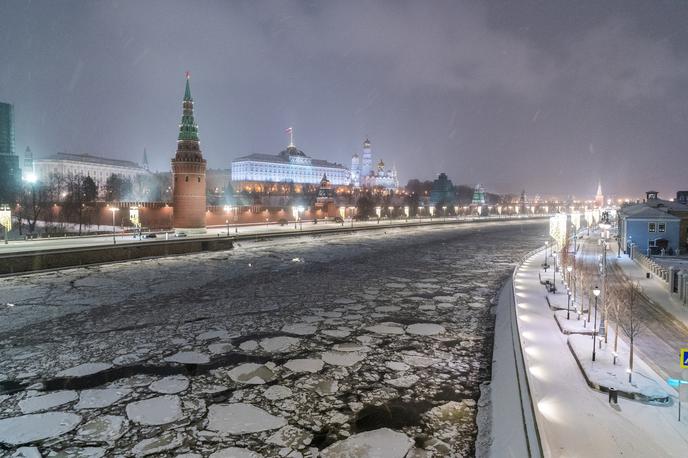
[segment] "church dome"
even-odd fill
[[[306,157],[306,154],[302,151],[298,149],[294,146],[289,146],[278,154],[283,157],[297,156]]]

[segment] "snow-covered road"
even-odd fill
[[[494,320],[489,306],[520,255],[541,244],[547,224],[535,221],[382,231],[315,238],[242,243],[233,250],[60,271],[0,279],[0,440],[8,450],[27,442],[44,452],[59,451],[95,456],[132,450],[141,455],[165,450],[206,455],[233,447],[265,455],[312,456],[329,446],[326,456],[337,456],[337,450],[375,447],[378,440],[390,440],[390,451],[418,447],[441,453],[472,454],[476,432],[475,415],[480,383],[488,379]]]

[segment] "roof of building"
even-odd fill
[[[679,202],[667,200],[657,198],[655,199],[648,199],[645,204],[653,208],[665,208],[671,211],[681,211],[688,212],[688,205]]]
[[[347,170],[346,166],[339,164],[330,162],[325,160],[313,159],[308,156],[302,151],[294,147],[291,146],[276,155],[263,154],[259,153],[255,153],[234,159],[231,163],[246,161],[251,161],[286,164],[290,163],[289,157],[294,156],[309,158],[312,166],[325,167]]]
[[[43,159],[37,159],[36,162],[39,163],[43,161],[68,161],[94,164],[115,166],[142,169],[136,162],[126,160],[112,159],[95,156],[88,154],[78,154],[57,152],[59,153]]]
[[[658,209],[643,203],[624,207],[619,211],[625,218],[636,219],[653,219],[676,220],[680,220],[680,218]]]

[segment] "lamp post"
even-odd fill
[[[298,220],[299,222],[301,232],[303,228],[301,214],[304,210],[304,207],[300,206],[297,209]]]
[[[224,211],[226,215],[226,225],[227,237],[229,237],[229,216],[228,216],[230,208],[227,204],[223,208]]]
[[[381,212],[381,207],[377,206],[376,208],[375,206],[375,212],[377,216],[377,224],[380,224]]]
[[[446,223],[447,213],[447,206],[443,206],[442,208],[443,210],[444,220]]]
[[[422,212],[424,208],[423,206],[420,206],[418,207],[419,223],[422,223]]]
[[[594,308],[595,306],[594,317],[594,321],[592,333],[593,337],[593,342],[592,361],[594,362],[595,361],[596,353],[596,326],[597,306],[598,296],[599,296],[601,291],[600,291],[599,287],[595,286],[593,290],[593,293],[595,297],[595,303]]]
[[[408,222],[408,221],[410,210],[409,206],[405,206],[404,209],[405,217],[405,221]]]
[[[116,245],[116,239],[115,234],[116,236],[115,227],[115,213],[120,209],[116,207],[109,207],[109,209],[112,213],[112,217],[113,235],[113,245]]]
[[[394,207],[393,206],[389,206],[388,208],[389,214],[389,223],[391,226],[392,222],[392,216]]]
[[[553,259],[553,288],[552,292],[556,294],[556,280],[557,260],[557,254],[555,251],[552,255]]]
[[[545,241],[545,250],[543,267],[546,273],[547,268],[549,267],[547,261],[548,257],[547,253],[549,242],[550,241]]]
[[[571,297],[571,293],[570,289],[567,288],[567,320],[570,320],[570,307]]]

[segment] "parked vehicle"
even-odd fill
[[[150,239],[157,238],[157,235],[154,233],[147,233],[142,236],[142,238]]]
[[[286,219],[282,218],[278,220],[278,224],[281,226],[284,226],[288,224],[288,221]]]
[[[339,223],[340,224],[344,222],[343,218],[339,216],[335,216],[337,217],[334,217],[334,221],[335,223]]]
[[[187,233],[183,232],[177,232],[176,234],[175,232],[175,237],[187,237]]]

